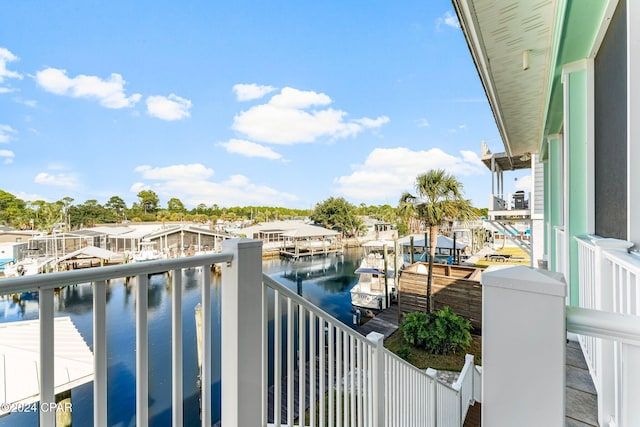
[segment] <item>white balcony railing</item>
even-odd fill
[[[580,334],[579,340],[598,395],[598,415],[601,425],[624,425],[635,425],[640,422],[640,412],[634,411],[628,400],[630,396],[638,396],[622,374],[626,371],[640,370],[640,335],[627,339],[625,329],[640,324],[640,256],[626,252],[632,243],[615,239],[604,239],[597,236],[577,237],[578,253],[579,309],[570,309],[567,320],[569,330]],[[633,363],[629,358],[632,353],[637,357]],[[636,421],[630,424],[630,418]]]
[[[469,356],[457,382],[451,386],[436,380],[434,370],[421,371],[384,348],[382,335],[374,332],[364,337],[269,277],[264,276],[263,311],[273,323],[273,334],[263,328],[263,366],[264,384],[262,400],[268,406],[262,413],[270,425],[303,425],[302,420],[306,418],[305,425],[358,426],[462,426],[469,406],[480,399],[474,391],[474,357]]]
[[[530,193],[519,192],[521,193],[493,194],[491,193],[489,203],[490,211],[507,211],[516,210],[520,211],[525,210],[529,210],[530,206]]]
[[[222,253],[39,275],[0,280],[0,294],[39,291],[40,339],[39,352],[40,356],[39,399],[42,403],[54,402],[54,289],[89,282],[93,287],[93,348],[94,370],[93,399],[93,426],[107,426],[107,387],[106,290],[108,281],[128,277],[137,277],[135,294],[136,308],[136,426],[143,427],[149,424],[149,376],[148,287],[150,274],[171,272],[173,282],[171,287],[172,321],[171,341],[172,355],[172,426],[183,426],[182,295],[182,270],[196,268],[200,270],[202,323],[201,420],[203,426],[211,426],[212,408],[211,382],[213,361],[212,344],[211,270],[215,264],[221,271],[221,417],[224,426],[302,425],[306,416],[309,424],[337,426],[461,426],[469,404],[480,400],[478,370],[469,357],[458,381],[450,388],[384,349],[381,335],[374,333],[365,338],[286,288],[262,274],[262,242],[245,239],[234,239],[223,242]],[[40,411],[39,426],[55,426],[55,412]]]

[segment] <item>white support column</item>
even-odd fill
[[[375,408],[373,412],[373,421],[372,426],[381,427],[385,425],[385,372],[383,348],[384,335],[377,332],[372,332],[367,335],[367,340],[372,343],[375,347],[373,366],[373,407]]]
[[[257,240],[243,239],[231,239],[223,241],[223,253],[233,253],[233,260],[223,266],[221,292],[221,347],[225,349],[221,356],[221,418],[223,427],[240,426],[257,426],[265,424],[267,420],[261,420],[262,408],[262,369],[267,369],[259,363],[263,347],[262,338],[262,242]]]
[[[521,266],[503,268],[490,268],[482,274],[483,296],[483,311],[482,424],[493,427],[530,426],[557,426],[565,424],[565,298],[566,286],[560,274]]]
[[[640,72],[640,4],[636,1],[626,1],[627,27],[627,131],[628,137],[627,150],[627,239],[635,243],[636,247],[640,247],[640,198],[640,155],[640,124],[638,120],[640,113],[640,82],[637,78]]]

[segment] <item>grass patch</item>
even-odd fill
[[[432,368],[438,370],[460,371],[463,367],[465,362],[465,355],[470,354],[474,355],[476,365],[482,365],[481,354],[481,337],[477,335],[472,335],[472,341],[466,349],[455,354],[441,355],[430,354],[422,349],[414,346],[405,341],[401,329],[400,328],[385,340],[384,344],[386,348],[396,354],[403,354],[408,355],[407,361],[418,368],[423,369]],[[410,350],[408,354],[406,349]]]
[[[530,266],[530,259],[528,255],[521,249],[517,247],[505,247],[494,250],[493,254],[500,255],[509,255],[510,257],[506,262],[500,261],[491,261],[485,258],[481,258],[472,266],[478,268],[485,268],[491,265],[503,265],[507,264],[516,265],[523,265]]]

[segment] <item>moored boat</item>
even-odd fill
[[[389,304],[397,299],[397,291],[395,281],[396,274],[398,270],[399,263],[393,261],[397,259],[394,252],[394,242],[390,241],[375,241],[364,243],[365,255],[360,265],[354,272],[359,275],[358,283],[350,290],[352,306],[367,309],[373,312],[387,308]]]

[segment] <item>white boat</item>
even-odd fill
[[[16,262],[10,262],[4,265],[4,277],[15,277],[39,274],[46,272],[47,266],[54,259],[48,258],[40,258],[28,257]]]
[[[133,262],[142,262],[155,260],[162,259],[163,255],[160,251],[155,248],[156,242],[148,241],[142,241],[140,244],[140,250],[133,255]]]
[[[387,308],[388,302],[395,301],[397,297],[397,291],[395,283],[395,277],[398,265],[401,265],[401,259],[394,267],[394,242],[390,241],[375,241],[364,243],[365,255],[359,267],[355,272],[359,277],[358,283],[350,290],[351,296],[351,301],[353,306],[373,310],[382,310]],[[384,251],[385,245],[388,249],[387,262],[387,267],[385,270]],[[385,284],[385,275],[386,277],[386,287]]]

